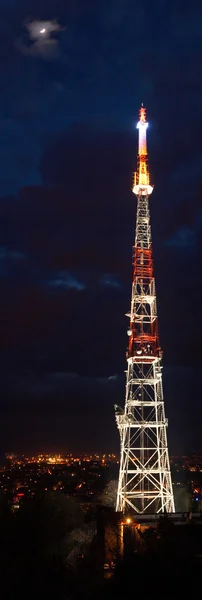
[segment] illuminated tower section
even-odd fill
[[[126,395],[124,410],[115,405],[115,410],[117,425],[120,433],[121,447],[120,466],[116,510],[131,513],[147,513],[174,512],[174,502],[167,444],[167,421],[165,417],[162,380],[162,368],[161,364],[162,354],[159,343],[155,283],[153,272],[152,246],[149,205],[149,197],[153,190],[151,185],[147,162],[147,145],[146,134],[147,126],[145,109],[142,105],[140,112],[140,119],[137,126],[139,130],[138,157],[138,164],[137,171],[134,175],[133,193],[137,196],[137,211],[134,256],[131,307],[127,316],[131,319],[128,331],[129,341],[127,356]]]

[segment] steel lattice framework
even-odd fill
[[[129,342],[127,357],[128,366],[127,371],[125,407],[123,410],[115,404],[115,410],[117,425],[120,433],[121,449],[120,466],[116,510],[125,512],[146,513],[175,512],[167,442],[167,421],[165,417],[162,380],[162,368],[161,364],[162,354],[159,344],[155,282],[153,271],[152,247],[149,204],[149,197],[154,188],[150,184],[150,178],[147,164],[146,117],[146,110],[142,106],[140,110],[138,160],[138,169],[134,176],[133,192],[137,197],[137,210],[131,307],[130,312],[126,314],[130,319],[130,326],[128,330]]]

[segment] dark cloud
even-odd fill
[[[75,373],[57,372],[59,373],[44,373],[38,376],[32,374],[25,374],[21,378],[14,376],[8,381],[4,375],[2,386],[7,392],[2,401],[1,407],[2,429],[2,439],[9,450],[24,450],[23,444],[28,448],[47,451],[49,447],[76,451],[88,449],[94,451],[103,449],[103,435],[106,449],[119,451],[119,438],[116,430],[113,403],[122,404],[125,385],[125,375],[104,377],[82,377]],[[200,385],[194,368],[172,367],[165,367],[164,372],[164,386],[166,413],[169,420],[169,447],[172,452],[186,453],[193,450],[200,451],[200,436],[196,435],[197,427],[202,428]],[[194,410],[190,414],[189,406],[185,401],[187,394],[194,397]],[[88,441],[83,434],[84,429],[88,434]],[[12,410],[14,421],[9,418]],[[11,396],[10,389],[15,392]],[[176,387],[178,391],[176,402]]]
[[[190,229],[183,227],[177,231],[170,239],[166,241],[166,244],[177,248],[181,248],[183,249],[195,247],[196,241],[196,236],[194,231]]]
[[[39,40],[35,41],[31,46],[26,46],[21,40],[17,40],[16,43],[16,48],[23,54],[27,56],[40,57],[46,60],[50,59],[55,58],[58,56],[58,44],[56,40],[48,39],[42,40],[44,41]]]
[[[0,276],[7,276],[12,275],[13,270],[17,267],[18,271],[20,266],[21,267],[22,262],[26,261],[26,257],[24,253],[18,250],[9,249],[8,247],[1,246],[0,249]]]
[[[79,391],[84,393],[85,400],[90,390],[90,396],[89,401],[93,403],[93,393],[94,395],[101,385],[109,391],[106,393],[114,392],[122,382],[124,376],[112,375],[105,377],[82,376],[77,373],[59,372],[55,372],[51,373],[44,373],[37,376],[32,373],[24,374],[22,378],[14,376],[9,379],[9,381],[4,380],[7,386],[21,394],[21,400],[25,403],[32,402],[34,397],[35,402],[45,401],[49,402],[51,397],[55,397],[59,393],[67,394],[71,393],[75,385],[76,393]],[[19,398],[17,402],[19,403]]]

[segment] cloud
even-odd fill
[[[194,230],[184,227],[182,227],[168,240],[164,244],[168,246],[173,246],[174,248],[185,249],[192,248],[195,246],[196,242],[196,233]]]
[[[18,49],[23,54],[38,57],[45,59],[50,59],[58,56],[59,47],[58,40],[53,38],[51,34],[54,32],[58,32],[62,30],[61,26],[56,21],[52,20],[42,21],[44,20],[32,20],[34,21],[25,22],[25,27],[28,32],[28,39],[24,39],[21,38],[16,41],[16,45]]]
[[[42,20],[37,20],[33,21],[30,21],[27,23],[25,25],[29,33],[30,39],[36,40],[41,39],[43,40],[48,38],[47,37],[54,31],[60,31],[61,29],[60,25],[55,21],[47,20],[46,21]]]
[[[49,285],[59,290],[61,289],[65,290],[74,289],[78,291],[84,291],[86,287],[83,282],[80,281],[74,277],[74,276],[67,272],[61,271],[56,277],[56,278],[49,281]]]
[[[22,252],[17,250],[11,249],[6,246],[0,246],[0,275],[3,276],[10,274],[10,269],[15,266],[16,266],[23,261],[26,257],[25,253]]]
[[[4,246],[0,246],[0,261],[6,260],[6,259],[11,261],[16,262],[23,260],[25,258],[25,254],[22,252],[15,250],[9,249],[9,248]]]
[[[124,379],[124,375],[100,376],[82,376],[75,372],[61,372],[57,372],[40,374],[33,373],[23,374],[23,376],[9,375],[9,381],[6,381],[6,377],[3,378],[3,385],[6,385],[11,391],[14,390],[25,396],[27,401],[31,400],[33,397],[40,400],[41,396],[48,399],[52,394],[56,399],[57,404],[57,393],[62,392],[69,392],[74,388],[78,391],[85,392],[92,391],[97,389],[101,390],[103,386],[110,391],[112,386],[118,386]]]
[[[202,227],[202,215],[201,206],[199,210],[196,196],[195,201],[195,206],[192,202],[191,212],[189,207],[186,215],[186,205],[182,211],[182,215],[181,222],[183,218],[184,224],[177,228],[176,232],[172,235],[165,242],[165,246],[172,246],[176,248],[183,249],[190,249],[196,247],[201,235]],[[185,224],[190,222],[190,226]]]
[[[116,288],[120,289],[122,287],[118,280],[116,278],[113,274],[104,274],[99,281],[100,285],[110,287]]]

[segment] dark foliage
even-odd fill
[[[25,502],[15,514],[9,508],[5,501],[1,506],[0,529],[0,567],[2,598],[6,600],[30,598],[57,599],[58,600],[72,597],[72,591],[75,586],[74,575],[65,567],[65,556],[66,538],[71,530],[81,525],[82,517],[79,508],[72,498],[67,499],[61,495],[52,493],[38,496]]]
[[[142,598],[156,598],[157,593],[165,598],[179,598],[179,593],[196,594],[200,591],[200,582],[202,547],[202,527],[186,521],[180,526],[174,525],[168,517],[160,518],[158,528],[137,529],[134,535],[129,536],[124,557],[117,562],[116,568],[111,579],[104,580],[103,565],[99,565],[96,558],[98,554],[95,539],[87,555],[78,559],[77,570],[71,570],[67,565],[65,552],[68,545],[68,536],[74,528],[80,527],[82,518],[78,507],[73,499],[67,499],[58,494],[45,494],[28,501],[14,514],[5,501],[1,503],[0,522],[0,561],[1,595],[2,600],[22,600],[26,599],[49,600],[94,600],[109,600],[140,593]]]

